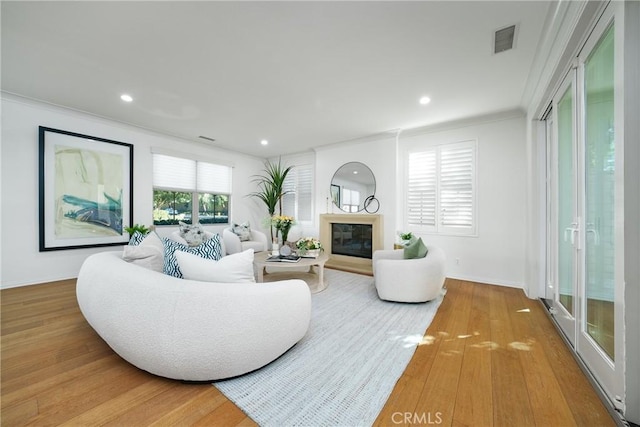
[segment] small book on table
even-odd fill
[[[270,256],[265,260],[268,262],[290,262],[294,263],[299,261],[302,257],[295,255],[272,255],[274,256]]]

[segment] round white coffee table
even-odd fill
[[[272,254],[267,251],[259,252],[254,255],[254,265],[257,270],[257,282],[261,283],[278,280],[294,279],[302,279],[307,283],[312,293],[317,293],[323,291],[329,285],[324,277],[324,266],[329,257],[323,252],[316,258],[302,258],[296,262],[279,262],[265,261]],[[268,273],[266,267],[272,267]]]

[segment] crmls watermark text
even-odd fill
[[[437,412],[433,413],[429,412],[418,413],[416,412],[394,412],[391,417],[392,422],[395,424],[425,425],[438,425],[442,423],[442,412]]]

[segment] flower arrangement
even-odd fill
[[[289,216],[279,215],[274,215],[272,218],[272,226],[282,233],[282,239],[283,243],[287,241],[288,234],[292,225],[294,224],[294,218]],[[277,238],[277,231],[276,236]]]
[[[311,237],[305,237],[300,239],[296,242],[296,246],[299,250],[303,251],[314,250],[322,250],[323,248],[321,242],[315,238]]]

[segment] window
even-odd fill
[[[158,225],[174,225],[181,221],[188,223],[199,222],[203,224],[222,223],[229,223],[229,201],[231,190],[231,167],[189,159],[175,157],[159,154],[153,154],[153,181],[154,191],[153,224]]]
[[[286,177],[283,188],[286,193],[283,198],[283,214],[294,217],[297,222],[311,224],[313,217],[313,197],[312,193],[313,183],[313,172],[312,165],[300,165],[292,168]]]
[[[475,177],[476,163],[476,141],[466,141],[458,143],[435,146],[419,151],[407,153],[407,171],[406,204],[405,211],[408,228],[418,231],[446,234],[476,235],[476,181]]]
[[[343,187],[342,192],[341,209],[346,212],[354,212],[352,213],[358,212],[360,203],[360,193],[358,190],[354,190]]]

